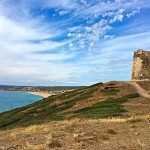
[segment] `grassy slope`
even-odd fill
[[[84,101],[90,98],[93,98],[94,94],[98,91],[102,84],[97,84],[87,88],[79,89],[73,91],[67,92],[57,96],[52,96],[30,105],[0,114],[0,128],[19,126],[24,126],[33,124],[42,123],[46,121],[55,120],[59,120],[70,119],[78,117],[95,119],[96,118],[101,118],[113,116],[117,116],[121,115],[125,111],[121,104],[127,101],[132,98],[138,97],[139,95],[135,93],[128,95],[120,97],[114,98],[110,98],[116,95],[120,92],[121,89],[107,89],[103,91],[103,96],[105,99],[105,101],[100,102],[85,108],[74,111],[64,111],[66,110],[73,107],[77,102],[80,102],[84,100]]]

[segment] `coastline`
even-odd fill
[[[43,96],[41,97],[46,98],[52,95],[54,95],[54,94],[46,92],[26,92],[34,95]]]

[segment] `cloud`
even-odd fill
[[[113,1],[100,1],[97,3],[94,4],[96,5],[91,5],[85,9],[83,11],[84,14],[89,14],[87,15],[92,14],[90,15],[95,14],[102,14],[106,12],[116,11],[117,10],[122,9],[120,8],[127,10],[125,11],[129,11],[133,9],[142,8],[150,8],[150,2],[146,0],[129,0],[131,1],[123,0],[115,0]]]
[[[133,10],[132,12],[127,14],[126,16],[129,18],[132,16],[137,15],[135,14],[140,13],[140,8],[136,9],[138,10]]]
[[[136,14],[140,12],[140,7],[143,8],[150,6],[149,3],[146,7],[145,3],[145,1],[142,2],[138,0],[131,0],[130,2],[125,0],[121,1],[120,0],[117,0],[113,1],[101,1],[93,3],[87,2],[86,0],[86,6],[85,4],[78,8],[77,9],[73,16],[74,16],[73,19],[79,19],[83,20],[83,24],[77,25],[79,26],[76,25],[70,28],[67,34],[67,36],[73,39],[76,46],[80,48],[81,49],[87,49],[89,54],[90,53],[96,50],[98,44],[104,39],[106,39],[106,34],[108,38],[109,37],[113,38],[116,35],[109,35],[108,33],[112,30],[114,25],[118,22],[122,22],[126,19],[132,17]],[[139,7],[138,8],[138,9],[135,8]]]
[[[140,19],[142,26],[139,31],[137,22],[135,18],[139,19],[138,16],[142,11],[150,8],[150,2],[143,0],[133,0],[129,1],[125,0],[103,1],[93,0],[95,1],[82,0],[78,1],[74,0],[42,0],[22,0],[18,1],[14,0],[1,0],[0,4],[0,80],[1,84],[10,84],[55,85],[66,84],[80,85],[91,84],[95,82],[120,79],[125,80],[130,79],[130,73],[133,51],[139,48],[149,49],[150,38],[149,37],[150,32],[148,22],[145,25],[145,20]],[[130,17],[133,17],[131,26]],[[145,18],[148,14],[143,14]]]
[[[114,17],[110,20],[110,23],[115,23],[117,21],[121,21],[119,22],[123,21],[124,15],[123,14],[125,10],[124,9],[120,9],[115,13]]]
[[[145,32],[143,33],[130,35],[118,37],[110,40],[105,41],[102,45],[99,46],[99,50],[95,55],[91,55],[85,58],[81,61],[79,62],[82,64],[81,67],[85,68],[85,66],[88,66],[87,71],[89,71],[87,78],[90,78],[90,76],[96,76],[95,82],[101,81],[116,80],[122,80],[122,79],[126,80],[130,80],[131,71],[133,55],[133,51],[138,49],[142,47],[144,49],[148,49],[150,48],[149,43],[150,41],[149,32]],[[124,44],[124,43],[128,43],[129,44]]]
[[[56,0],[54,1],[52,0],[48,0],[43,2],[44,6],[51,8],[58,8],[63,9],[61,8],[66,9],[73,9],[77,7],[78,5],[75,0]]]
[[[63,16],[69,13],[68,11],[59,11],[59,15],[62,16]]]
[[[66,40],[62,41],[57,41],[53,39],[56,38],[62,33],[53,23],[49,24],[45,23],[41,24],[42,18],[37,16],[31,20],[30,18],[31,16],[27,19],[28,18],[15,18],[10,17],[9,12],[1,12],[0,15],[0,63],[0,71],[1,73],[0,78],[0,82],[2,83],[7,81],[14,82],[34,80],[38,81],[42,80],[46,81],[57,80],[57,81],[66,80],[69,75],[69,71],[66,70],[67,66],[64,64],[58,63],[62,61],[73,58],[76,55],[74,54],[63,52],[59,52],[62,48],[70,42]],[[4,10],[6,3],[4,5],[0,5]],[[52,50],[56,53],[51,53]],[[57,62],[57,64],[55,63],[53,62]],[[44,52],[47,51],[47,53]],[[18,7],[20,6],[15,6]]]

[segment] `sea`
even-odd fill
[[[25,106],[29,104],[33,103],[42,99],[44,98],[41,96],[35,95],[28,93],[24,92],[12,91],[1,91],[0,89],[0,113],[3,112],[7,111],[20,107]]]

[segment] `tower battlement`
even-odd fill
[[[133,64],[132,75],[132,80],[150,80],[150,51],[145,51],[141,49],[140,49],[134,52]]]
[[[138,50],[134,52],[137,54],[141,54],[145,52],[141,49]]]

